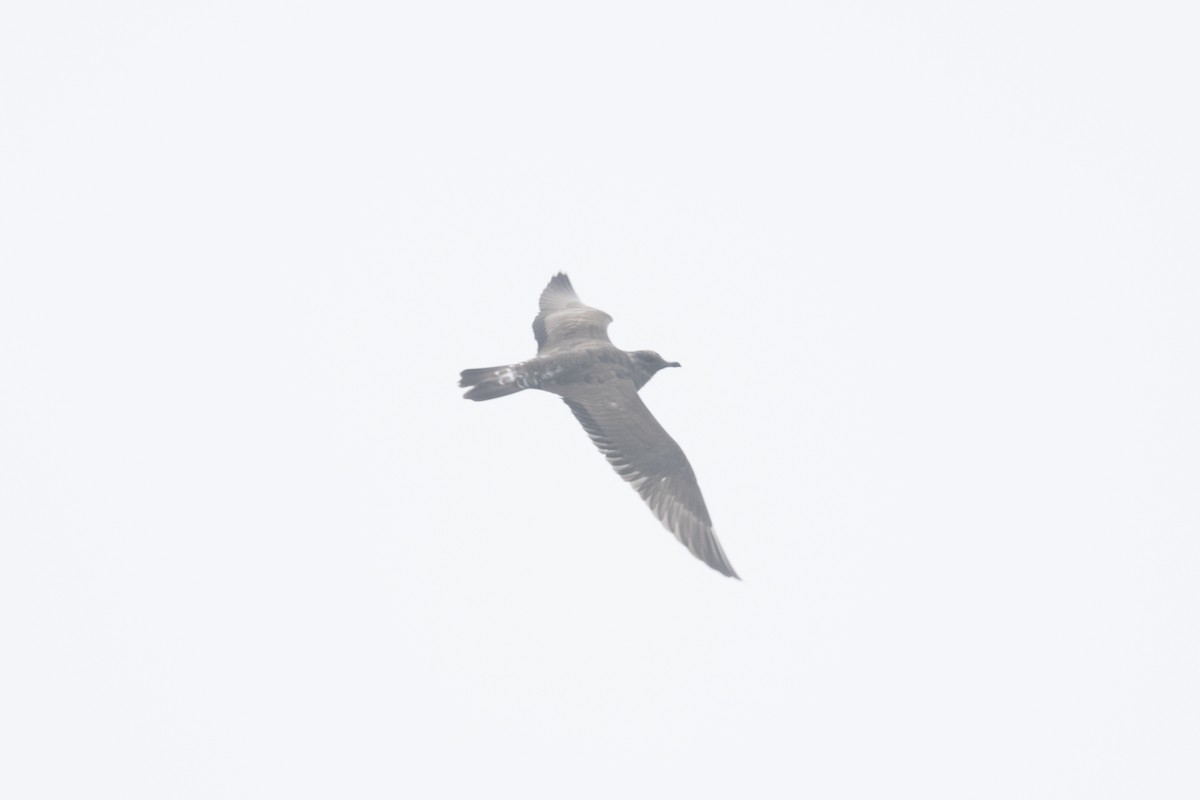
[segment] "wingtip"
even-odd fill
[[[741,578],[727,561],[719,564],[715,564],[705,561],[705,562],[716,571],[728,577],[741,581]]]
[[[726,576],[740,581],[742,580],[731,565],[714,533],[710,530],[711,542],[715,549],[716,553],[700,553],[693,551],[693,554],[716,571]]]
[[[568,276],[565,272],[559,271],[549,281],[544,291],[557,290],[564,289],[573,293],[574,291]]]
[[[578,298],[567,274],[560,271],[552,277],[544,289],[539,299],[539,310],[543,312],[563,307],[572,302],[579,302]]]

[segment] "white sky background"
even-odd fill
[[[1200,502],[1200,143],[1198,26],[1191,4],[1042,3],[602,6],[482,4],[8,4],[0,28],[0,634],[0,794],[6,797],[444,797],[1191,798],[1200,794]],[[567,270],[583,300],[614,315],[613,341],[684,362],[648,384],[643,397],[691,458],[740,584],[692,559],[613,473],[560,401],[534,392],[479,405],[459,399],[458,370],[528,358],[537,296],[555,271]]]

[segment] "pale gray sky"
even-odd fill
[[[12,3],[0,15],[0,571],[0,795],[16,798],[462,798],[1191,798],[1200,794],[1200,588],[1200,184],[1197,17],[1190,3],[818,4],[189,4]],[[457,371],[529,357],[537,295],[554,272],[566,270],[583,300],[614,315],[613,342],[683,362],[647,385],[643,398],[692,459],[725,550],[745,582],[728,581],[688,555],[616,476],[556,398],[532,392],[477,405],[460,399]]]

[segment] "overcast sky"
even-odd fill
[[[0,671],[0,796],[15,798],[1192,798],[1200,796],[1200,147],[1198,19],[1191,3],[422,3],[12,3],[0,15]],[[739,583],[711,571],[678,544],[604,461],[561,401],[536,391],[479,404],[461,400],[457,372],[529,358],[538,293],[560,269],[586,302],[610,313],[617,346],[655,349],[684,367],[658,374],[642,397],[690,457]]]

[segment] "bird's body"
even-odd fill
[[[487,400],[528,389],[538,389],[560,395],[620,476],[631,483],[667,528],[696,556],[726,576],[737,577],[713,532],[712,523],[692,469],[681,449],[651,414],[637,393],[661,368],[680,366],[651,351],[623,351],[612,344],[606,333],[612,317],[579,301],[566,275],[560,273],[552,279],[540,297],[540,312],[532,324],[539,347],[537,357],[511,365],[462,371],[460,386],[469,388],[464,397],[474,400]]]

